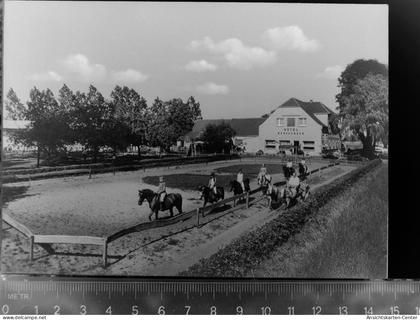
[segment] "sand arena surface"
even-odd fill
[[[235,160],[206,164],[184,166],[177,169],[157,168],[144,171],[118,172],[114,175],[111,173],[95,175],[90,179],[86,176],[76,176],[10,184],[15,186],[22,185],[29,186],[25,197],[10,202],[2,209],[7,213],[28,227],[36,234],[88,235],[93,236],[99,236],[108,235],[120,230],[148,220],[150,210],[146,201],[138,207],[138,190],[146,187],[156,191],[156,186],[144,183],[141,179],[146,176],[187,173],[208,175],[217,168],[243,163],[244,165],[248,162]],[[176,188],[168,188],[168,192],[180,193],[183,198],[183,211],[190,211],[202,205],[202,201],[198,201],[199,193],[193,190],[186,191]],[[282,180],[282,174],[273,174],[274,181]],[[251,188],[257,187],[255,177],[251,177]],[[160,212],[160,217],[168,216],[169,212]],[[309,169],[321,166],[323,164],[315,163]],[[233,195],[225,189],[226,198]],[[178,210],[174,209],[175,215]]]

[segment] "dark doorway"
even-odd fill
[[[294,142],[293,153],[296,154],[297,154],[300,147],[300,142],[295,140]]]

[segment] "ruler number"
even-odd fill
[[[106,310],[105,312],[110,315],[112,314],[112,309],[110,305]]]
[[[139,314],[139,310],[137,305],[133,305],[132,308],[132,315],[137,315]]]
[[[211,306],[210,311],[210,315],[217,315],[217,311],[216,306]]]
[[[264,306],[266,307],[261,307],[261,309],[262,315],[270,315],[271,313],[271,308],[268,306]]]
[[[373,308],[371,307],[364,307],[364,310],[365,314],[369,314],[372,315],[373,313]]]
[[[158,309],[158,314],[161,315],[165,315],[165,307],[164,306],[160,306]]]
[[[54,307],[55,310],[54,315],[60,315],[60,310],[61,310],[60,306],[56,305]]]
[[[339,306],[339,314],[342,315],[348,315],[348,313],[347,306]]]
[[[9,306],[6,304],[2,306],[2,314],[8,314],[9,312]]]
[[[319,305],[312,307],[313,313],[313,315],[316,315],[321,314],[322,309],[321,306],[317,306]]]
[[[189,315],[189,312],[191,308],[191,306],[184,306],[184,307],[186,310],[186,315]]]
[[[80,314],[82,315],[86,315],[87,314],[87,310],[85,305],[81,305],[80,308]]]
[[[394,306],[390,307],[391,314],[394,315],[398,315],[400,314],[399,310],[399,306]]]
[[[288,314],[290,315],[294,315],[295,313],[295,307],[293,306],[289,306],[288,309]]]
[[[241,306],[237,306],[236,309],[237,315],[242,315],[243,313],[243,307]]]

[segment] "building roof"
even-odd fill
[[[295,98],[291,98],[285,102],[277,108],[294,107],[299,107],[303,109],[313,120],[322,126],[325,126],[316,116],[315,114],[334,114],[334,112],[323,104],[324,103],[311,101],[307,102],[302,101]]]
[[[259,132],[259,125],[266,120],[263,118],[246,118],[242,119],[213,119],[197,120],[194,124],[192,131],[185,135],[191,138],[196,138],[200,136],[207,126],[207,125],[211,124],[215,125],[219,125],[223,122],[229,124],[235,132],[235,136],[258,136]]]

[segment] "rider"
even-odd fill
[[[211,173],[208,187],[212,190],[213,190],[214,194],[217,195],[216,178],[214,171],[213,173]]]
[[[308,168],[306,164],[305,165],[305,160],[301,160],[301,162],[299,164],[299,178],[302,180],[306,180],[307,174],[308,176]]]
[[[238,173],[237,174],[237,182],[240,183],[240,184],[242,188],[243,192],[245,192],[245,189],[243,173],[242,169],[239,169]]]
[[[163,208],[163,204],[166,194],[166,184],[163,176],[160,176],[159,179],[159,184],[157,192],[157,195],[159,199],[160,208]]]
[[[262,163],[262,165],[259,172],[257,180],[258,181],[258,185],[262,185],[263,183],[263,178],[265,178],[267,174],[267,170],[264,163],[263,165]]]
[[[297,193],[297,188],[299,187],[300,183],[300,181],[296,171],[294,171],[292,175],[288,181],[287,182],[286,186],[290,192],[293,198],[294,197],[295,197]]]
[[[287,181],[288,179],[289,181],[289,178],[293,175],[294,171],[295,171],[293,167],[293,163],[290,161],[289,161],[285,164],[287,165],[283,167],[284,175]]]

